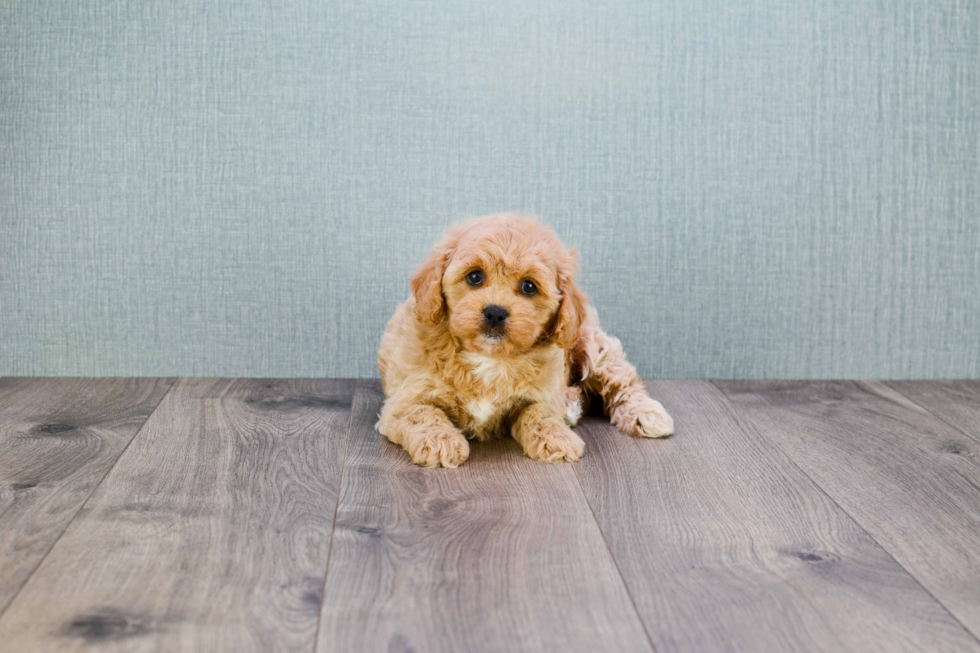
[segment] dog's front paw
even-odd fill
[[[467,459],[470,451],[468,442],[462,434],[457,431],[443,430],[428,430],[415,433],[405,442],[407,451],[411,457],[413,463],[427,467],[434,468],[438,467],[455,468]]]
[[[556,420],[543,422],[537,425],[533,431],[522,438],[523,449],[530,458],[547,463],[570,462],[578,461],[584,453],[584,441],[568,427]]]
[[[623,432],[636,437],[643,437],[656,438],[670,436],[674,431],[673,419],[659,402],[642,393],[638,393],[631,396],[612,411],[610,417],[611,423]]]

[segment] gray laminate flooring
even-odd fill
[[[601,415],[588,415],[578,429],[588,445],[581,463],[548,465],[529,460],[512,440],[473,444],[470,460],[455,470],[420,469],[373,429],[383,397],[377,380],[309,379],[142,379],[0,378],[0,651],[380,651],[403,652],[520,651],[980,651],[980,382],[650,381],[647,388],[675,417],[677,432],[667,440],[638,440],[615,431]]]

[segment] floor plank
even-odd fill
[[[660,399],[675,418],[677,433],[667,440],[639,440],[616,431],[604,418],[587,417],[579,429],[587,443],[586,454],[575,469],[657,651],[864,651],[980,650],[980,645],[911,577],[804,474],[751,427],[745,428],[732,405],[717,388],[704,381],[662,381],[647,383],[651,395]]]
[[[970,435],[980,442],[980,380],[950,380],[948,381],[908,381],[886,382],[887,385],[905,395],[943,421]]]
[[[975,635],[980,637],[980,447],[976,441],[933,416],[901,394],[879,382],[730,382],[717,383],[755,425],[788,455],[883,546]]]
[[[0,620],[0,639],[18,651],[98,650],[103,651],[310,651],[313,646],[353,392],[352,380],[179,380],[76,519]]]
[[[321,618],[318,651],[650,651],[649,643],[600,534],[570,465],[549,465],[528,460],[512,440],[473,444],[470,460],[456,470],[426,469],[412,465],[405,453],[382,438],[373,428],[382,400],[379,382],[358,382],[347,459]]]
[[[173,379],[73,378],[5,378],[0,381],[0,615],[3,612],[147,419],[173,383]]]

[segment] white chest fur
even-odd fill
[[[505,423],[504,418],[513,411],[515,407],[539,401],[547,401],[560,389],[563,353],[556,348],[552,350],[541,350],[527,356],[511,358],[494,357],[478,352],[466,352],[460,357],[475,387],[470,386],[469,394],[462,406],[472,421],[467,427],[468,432],[481,439],[499,431]]]
[[[491,399],[485,398],[477,401],[471,401],[466,405],[466,409],[472,417],[475,422],[482,424],[491,419],[497,412],[499,407]]]
[[[471,375],[484,389],[477,398],[472,399],[465,404],[465,409],[473,420],[471,427],[478,437],[483,437],[485,429],[497,429],[500,415],[507,412],[519,398],[518,391],[519,379],[514,377],[519,375],[512,362],[470,351],[466,355],[465,362]]]
[[[470,369],[473,376],[488,386],[492,386],[501,382],[510,382],[513,371],[513,366],[506,361],[501,360],[476,352],[469,352],[464,354],[464,358]]]

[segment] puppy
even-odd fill
[[[600,329],[595,309],[574,282],[576,252],[564,248],[552,230],[529,218],[504,214],[476,218],[449,228],[411,280],[412,297],[398,307],[382,338],[378,358],[385,398],[376,428],[392,442],[404,448],[414,463],[430,467],[456,467],[469,457],[469,439],[483,440],[510,434],[532,459],[551,463],[580,460],[585,442],[572,431],[592,397],[599,397],[614,426],[632,436],[663,437],[673,433],[673,421],[660,403],[648,397],[634,368],[625,358],[620,342]]]

